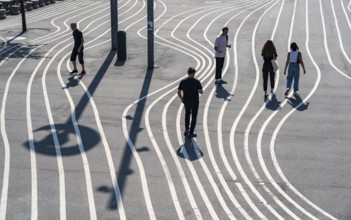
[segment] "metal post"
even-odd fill
[[[117,50],[117,39],[118,21],[118,5],[117,0],[110,0],[111,14],[111,42],[112,50]]]
[[[153,69],[154,67],[154,25],[153,4],[153,0],[147,0],[147,20],[148,38],[148,67],[149,69]]]
[[[25,11],[24,4],[24,0],[21,0],[20,3],[20,7],[22,18],[22,32],[26,32],[27,30],[26,24]]]

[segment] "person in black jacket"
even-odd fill
[[[194,132],[196,124],[199,105],[199,94],[203,94],[203,91],[202,86],[200,81],[194,77],[196,72],[196,71],[193,67],[189,67],[188,70],[188,77],[182,80],[181,81],[179,85],[177,93],[179,97],[184,105],[185,109],[185,127],[184,136],[188,136],[186,137],[191,138],[198,136]],[[190,121],[190,115],[191,117],[191,124]]]

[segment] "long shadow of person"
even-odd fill
[[[233,96],[220,84],[218,85],[216,85],[216,96],[217,98],[222,99],[225,101],[229,101],[231,100],[231,96]]]
[[[272,95],[270,100],[266,100],[268,101],[266,105],[266,108],[274,111],[280,108],[280,103],[282,103],[278,101],[275,94]]]
[[[203,156],[203,152],[201,151],[196,143],[196,141],[190,138],[185,138],[185,140],[184,144],[180,146],[176,152],[178,156],[187,160],[194,161],[199,159]],[[195,145],[194,143],[195,141]]]
[[[304,103],[300,96],[298,95],[294,95],[294,98],[290,97],[288,100],[288,102],[292,107],[297,109],[299,111],[303,111],[308,109],[309,103],[309,102]]]

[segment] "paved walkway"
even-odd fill
[[[19,36],[21,29],[20,16],[12,16],[0,21],[0,89],[1,100],[0,123],[0,219],[274,219],[350,219],[350,177],[351,83],[350,2],[346,1],[224,0],[205,0],[155,1],[155,69],[147,70],[146,1],[128,0],[119,1],[119,27],[127,32],[127,62],[117,62],[115,52],[111,51],[109,1],[82,1],[65,0],[27,13],[27,32]],[[198,138],[188,139],[183,137],[183,108],[176,94],[178,83],[184,77],[189,66],[195,67],[205,91],[200,100],[200,108],[196,130]],[[285,99],[285,78],[282,71],[289,45],[293,41],[298,43],[308,72],[300,77],[300,97],[290,93]],[[261,72],[262,64],[261,51],[263,43],[272,38],[278,50],[279,70],[276,75],[275,92],[264,101]],[[85,38],[85,58],[87,74],[80,80],[69,75],[71,68],[69,60],[73,40],[69,25],[76,21]],[[213,42],[223,26],[229,26],[229,40],[233,47],[228,51],[224,71],[225,84],[217,87],[214,82]]]

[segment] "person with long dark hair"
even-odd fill
[[[294,81],[294,95],[298,95],[299,87],[300,68],[299,65],[301,65],[305,75],[306,73],[304,63],[302,59],[302,55],[300,51],[299,52],[299,48],[295,42],[292,42],[290,46],[291,51],[287,54],[287,58],[284,71],[284,75],[286,75],[286,70],[289,65],[287,79],[285,96],[288,96],[290,89],[291,89],[292,81]]]
[[[263,77],[263,87],[265,98],[268,96],[267,91],[268,76],[270,79],[271,92],[272,94],[274,93],[275,81],[275,74],[272,63],[272,60],[277,58],[277,54],[275,46],[272,40],[267,40],[262,49],[262,53],[261,54],[263,58],[264,61],[262,69]]]

